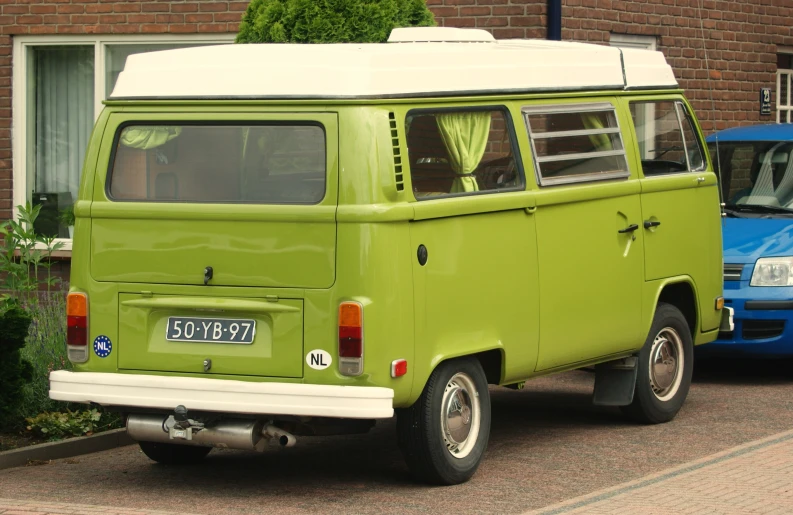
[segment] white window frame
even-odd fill
[[[657,41],[655,36],[632,35],[626,34],[610,34],[610,46],[625,48],[631,48],[651,50],[657,50]]]
[[[789,69],[777,69],[776,78],[776,123],[781,123],[781,112],[787,112],[787,123],[791,123],[793,120],[790,116],[793,116],[793,105],[791,105],[791,77],[793,77],[793,70]],[[786,81],[787,98],[783,99],[781,93],[782,90],[781,85],[783,80]]]
[[[85,46],[94,45],[94,120],[98,118],[107,95],[106,88],[105,66],[107,45],[167,44],[183,43],[208,44],[233,43],[236,33],[220,33],[218,34],[191,34],[179,35],[167,34],[145,35],[108,35],[94,36],[90,35],[18,36],[13,37],[12,100],[12,124],[13,216],[18,217],[17,205],[25,205],[27,198],[27,100],[27,90],[26,86],[29,50],[38,46],[67,46],[74,45]],[[59,238],[54,241],[64,243],[62,250],[72,251],[72,240],[68,238]]]

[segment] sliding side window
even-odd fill
[[[541,186],[611,179],[624,179],[630,175],[626,159],[624,147],[614,107],[610,104],[569,105],[526,107],[523,111],[531,142],[539,182]]]

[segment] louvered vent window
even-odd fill
[[[392,142],[392,147],[394,159],[394,166],[396,187],[397,191],[404,191],[402,157],[400,151],[400,147],[396,121],[394,113],[393,112],[389,114],[389,120]]]

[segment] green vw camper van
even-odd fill
[[[213,447],[260,450],[269,443],[291,446],[302,436],[365,432],[379,420],[396,416],[397,437],[410,471],[419,479],[440,484],[462,483],[474,474],[486,450],[491,422],[488,384],[517,387],[530,377],[595,366],[594,403],[618,407],[640,423],[663,423],[675,417],[689,391],[695,346],[715,339],[721,322],[722,266],[718,188],[696,119],[661,53],[583,44],[525,40],[495,40],[484,31],[443,28],[396,29],[385,44],[231,45],[156,52],[130,56],[90,138],[78,199],[68,309],[68,355],[74,370],[52,372],[50,396],[58,400],[97,404],[124,414],[128,433],[151,459],[168,465],[201,461]]]

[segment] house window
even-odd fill
[[[791,106],[791,77],[793,77],[793,53],[790,54],[782,53],[777,55],[777,80],[776,84],[777,98],[777,108],[776,119],[777,123],[789,123],[793,122],[793,106]]]
[[[111,92],[128,56],[143,52],[233,42],[233,34],[193,35],[167,38],[142,36],[89,38],[45,37],[19,37],[14,40],[13,75],[14,102],[13,107],[14,130],[13,134],[14,206],[30,202],[42,206],[36,229],[41,235],[69,239],[70,229],[59,220],[62,212],[71,206],[76,198],[88,141],[95,121],[102,107],[102,102]]]
[[[657,45],[656,38],[652,36],[632,35],[622,34],[610,34],[610,46],[622,48],[630,48],[652,50],[657,50]]]

